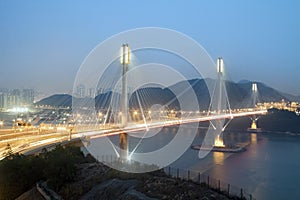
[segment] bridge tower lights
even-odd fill
[[[218,104],[217,109],[218,113],[220,114],[222,110],[222,78],[224,70],[224,65],[223,60],[220,56],[217,61],[217,68],[218,76],[219,92]]]
[[[256,107],[256,105],[258,97],[258,90],[257,83],[252,83],[252,90],[253,106],[254,110]],[[258,117],[256,117],[255,115],[251,117],[252,123],[251,122],[251,126],[252,127],[248,128],[248,131],[258,132],[262,130],[261,129],[257,127],[257,123],[256,123],[258,119]]]
[[[121,48],[120,62],[122,66],[122,82],[121,103],[121,127],[123,128],[127,126],[128,122],[128,104],[127,83],[127,76],[128,66],[130,63],[130,49],[128,44],[123,44]],[[128,136],[126,132],[124,132],[119,135],[119,140],[120,154],[120,158],[122,162],[124,162],[128,160]]]
[[[253,107],[255,108],[257,102],[258,94],[257,83],[252,83],[252,89],[253,103]]]
[[[223,90],[223,81],[224,65],[223,60],[220,56],[217,61],[217,68],[218,78],[217,82],[219,90],[218,93],[219,91],[217,106],[217,113],[220,114],[222,113],[222,109],[223,95],[222,96]],[[217,147],[224,147],[223,134],[222,135],[223,129],[223,125],[221,121],[217,121],[216,124],[217,122],[215,129],[216,127],[216,134],[214,140],[214,146]],[[226,92],[225,89],[224,91]]]

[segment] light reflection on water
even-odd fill
[[[258,134],[254,133],[249,134],[251,135],[251,144],[256,144],[257,142],[257,135]]]
[[[212,152],[213,158],[213,162],[216,164],[222,165],[225,159],[225,157],[224,153],[220,152]]]
[[[218,152],[211,152],[203,159],[198,159],[198,151],[189,148],[178,160],[171,164],[171,167],[192,170],[209,175],[213,177],[236,186],[243,188],[257,199],[300,199],[300,192],[299,188],[300,182],[300,136],[294,136],[282,134],[270,133],[249,133],[225,132],[224,137],[225,144],[229,145],[239,143],[248,143],[247,151],[233,154]],[[161,147],[172,139],[176,133],[177,129],[172,126],[167,128],[163,128],[161,132],[143,143],[144,146],[137,151],[143,152],[150,151]],[[199,129],[193,144],[201,144],[205,134],[204,129]],[[187,125],[186,134],[188,135],[190,131]],[[115,137],[116,143],[119,137]]]
[[[257,199],[300,199],[300,193],[299,189],[300,181],[300,152],[300,136],[293,136],[285,134],[267,133],[233,133],[229,132],[224,134],[225,138],[225,143],[229,144],[240,143],[249,143],[246,152],[231,154],[219,152],[212,152],[206,157],[200,160],[195,154],[195,150],[190,149],[178,160],[171,165],[177,167],[199,171],[202,173],[244,189],[251,194]],[[199,139],[195,138],[195,143],[199,144]]]

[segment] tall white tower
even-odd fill
[[[128,65],[130,62],[130,49],[128,44],[123,44],[121,50],[120,62],[122,65],[122,84],[121,103],[121,108],[122,116],[121,123],[122,127],[123,127],[127,126],[128,120],[128,104],[127,85],[127,76],[126,74],[128,70]]]
[[[122,84],[121,103],[121,110],[122,114],[121,119],[121,125],[123,128],[127,126],[128,120],[128,103],[127,84],[127,78],[126,74],[128,70],[128,65],[130,62],[130,52],[129,45],[127,44],[123,44],[121,48],[121,51],[120,62],[122,65]],[[119,135],[119,141],[120,153],[120,157],[122,162],[126,162],[128,159],[128,136],[126,132],[124,132]]]

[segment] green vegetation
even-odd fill
[[[229,199],[219,191],[216,192],[210,189],[205,185],[200,185],[187,180],[175,179],[167,176],[163,170],[159,170],[142,174],[132,173],[127,173],[115,170],[95,161],[91,156],[84,157],[79,147],[68,146],[68,147],[57,146],[54,150],[49,152],[45,151],[38,155],[26,156],[18,154],[11,154],[0,162],[0,200],[14,199],[34,187],[37,182],[46,180],[48,186],[65,199],[77,199],[90,192],[92,188],[103,185],[102,189],[94,193],[90,194],[96,199],[100,199],[104,196],[108,197],[122,195],[128,199],[132,199],[136,193],[126,193],[126,190],[139,192],[149,197],[160,199],[200,199],[213,196],[213,199]],[[142,167],[139,163],[132,163],[134,170]],[[110,185],[113,180],[117,185]],[[129,189],[132,183],[134,188]]]
[[[294,112],[289,111],[285,110],[279,110],[274,108],[269,110],[268,109],[268,113],[269,114],[260,116],[260,117],[257,122],[258,127],[262,128],[264,131],[279,132],[285,132],[300,133],[300,116],[296,115],[296,113]],[[233,130],[244,131],[251,126],[251,121],[249,117],[243,117],[239,118],[234,118],[231,122],[227,128],[227,130]]]
[[[268,115],[264,116],[261,117],[258,122],[263,129],[266,130],[270,131],[287,132],[300,133],[300,116],[297,116],[295,112],[292,112],[285,110],[271,109],[268,111]]]
[[[25,156],[21,154],[9,154],[5,159],[0,162],[0,200],[14,199],[20,195],[24,192],[35,186],[36,182],[43,180],[47,180],[48,186],[56,190],[60,188],[64,184],[70,182],[75,178],[76,174],[76,166],[75,164],[84,160],[84,157],[79,147],[73,147],[71,146],[67,147],[57,146],[53,151],[49,152],[45,152],[39,155]]]

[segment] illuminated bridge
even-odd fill
[[[40,149],[43,147],[70,141],[70,140],[75,140],[86,137],[90,138],[96,138],[121,134],[125,132],[125,133],[141,131],[146,131],[150,129],[165,127],[188,123],[202,122],[215,120],[230,119],[247,116],[252,117],[267,114],[267,110],[247,108],[249,109],[243,109],[228,114],[214,115],[207,115],[207,112],[203,113],[195,112],[192,117],[186,118],[170,119],[163,121],[153,121],[146,124],[142,122],[129,124],[124,128],[120,128],[117,126],[110,124],[96,127],[84,126],[72,126],[54,125],[47,127],[34,127],[19,129],[5,129],[0,131],[0,136],[1,140],[0,143],[1,159],[5,158],[3,154],[7,149],[7,143],[11,146],[13,152],[25,152],[36,149]]]
[[[211,122],[206,135],[210,135],[214,139],[207,145],[216,146],[224,146],[223,141],[223,133],[230,122],[233,118],[249,116],[252,120],[252,130],[256,129],[256,123],[258,116],[266,114],[267,110],[255,106],[258,100],[258,89],[255,83],[252,84],[252,95],[248,100],[252,102],[248,107],[239,109],[231,109],[224,81],[224,64],[222,58],[218,58],[217,63],[217,75],[211,91],[209,107],[205,110],[196,109],[192,110],[180,109],[173,109],[170,105],[175,102],[180,103],[180,98],[184,104],[192,104],[196,102],[183,100],[185,98],[190,97],[190,93],[184,90],[176,94],[174,99],[169,101],[164,105],[153,104],[147,108],[144,104],[147,100],[147,91],[138,93],[135,89],[136,109],[130,108],[130,100],[128,97],[128,67],[130,63],[130,52],[128,44],[122,45],[122,53],[120,58],[122,69],[120,81],[116,83],[119,87],[120,91],[115,93],[115,97],[109,98],[108,106],[102,111],[89,108],[90,103],[94,109],[95,103],[89,100],[75,100],[80,103],[74,106],[74,99],[73,100],[73,117],[69,124],[65,125],[58,125],[52,124],[27,127],[21,129],[17,128],[2,130],[0,132],[0,159],[4,159],[6,151],[11,150],[14,152],[29,153],[43,148],[52,146],[56,144],[82,140],[84,142],[97,138],[114,136],[119,135],[119,152],[116,152],[117,156],[126,161],[131,154],[128,149],[128,138],[131,133],[136,133],[140,132],[142,139],[147,136],[147,132],[152,129],[178,125],[202,122]]]

